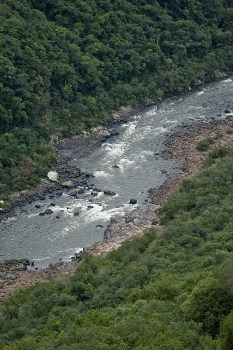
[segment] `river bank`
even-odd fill
[[[31,202],[37,200],[44,200],[46,195],[56,196],[60,196],[63,190],[68,188],[70,189],[79,186],[89,186],[92,175],[81,171],[78,167],[71,164],[72,157],[78,159],[89,153],[94,149],[99,146],[109,138],[118,134],[118,127],[123,123],[129,121],[130,117],[139,110],[134,109],[130,106],[126,106],[113,113],[109,121],[104,126],[100,126],[82,134],[68,139],[58,140],[59,139],[53,140],[52,145],[57,154],[57,163],[53,170],[59,177],[58,181],[52,181],[47,178],[41,180],[41,183],[35,188],[13,193],[6,203],[7,209],[0,211],[0,221],[12,216],[16,207],[22,207]]]
[[[213,120],[209,123],[204,122],[200,123],[192,123],[192,125],[183,125],[176,128],[167,138],[164,144],[165,148],[161,155],[166,159],[174,159],[178,160],[178,166],[173,172],[166,174],[168,179],[158,188],[151,188],[149,191],[151,201],[145,209],[136,209],[120,219],[113,219],[105,231],[104,240],[84,249],[84,253],[88,253],[96,256],[105,254],[117,248],[126,240],[132,237],[142,235],[144,230],[152,226],[156,228],[160,231],[162,228],[159,224],[159,219],[156,210],[178,187],[181,180],[195,175],[202,166],[207,155],[211,149],[215,147],[231,145],[233,141],[233,123],[231,114],[227,114],[225,119],[221,120]],[[24,266],[15,261],[1,263],[0,268],[0,281],[1,285],[0,296],[0,300],[3,300],[17,290],[34,284],[39,281],[47,281],[53,278],[72,274],[80,263],[83,257],[83,253],[75,255],[77,258],[68,263],[61,262],[46,269],[34,271],[24,270]],[[196,149],[196,146],[199,141],[208,137],[213,138],[214,142],[205,152],[201,152]]]
[[[139,112],[156,104],[158,105],[169,98],[174,98],[173,94],[167,94],[156,101],[151,101],[146,105],[134,109],[131,105],[121,107],[120,109],[112,113],[108,121],[104,125],[92,129],[88,132],[83,132],[83,134],[75,136],[71,138],[60,140],[55,136],[51,142],[51,144],[57,154],[57,163],[53,170],[59,174],[59,181],[52,181],[47,178],[46,179],[42,179],[40,184],[34,188],[13,193],[5,203],[6,207],[5,209],[0,208],[0,221],[12,216],[16,208],[25,206],[27,204],[37,200],[44,200],[46,195],[50,194],[52,199],[54,196],[60,196],[63,190],[69,188],[74,188],[78,186],[90,186],[90,182],[92,175],[84,172],[76,166],[73,166],[71,162],[72,158],[79,159],[92,151],[108,140],[112,136],[118,135],[119,126],[130,121],[131,117]],[[207,82],[200,82],[200,85],[176,95],[175,98],[179,98],[190,93],[197,91],[201,91]],[[228,73],[219,73],[215,80],[217,82],[232,75],[232,71]]]

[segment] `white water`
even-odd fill
[[[97,196],[91,195],[92,190],[87,190],[77,199],[66,193],[59,197],[51,198],[47,197],[45,201],[31,203],[25,207],[16,211],[15,217],[0,223],[0,259],[21,258],[27,258],[35,261],[35,266],[43,267],[56,262],[60,259],[66,260],[82,248],[90,245],[97,241],[102,240],[104,231],[111,218],[122,215],[138,206],[144,208],[147,204],[148,189],[152,187],[159,187],[166,178],[165,172],[172,172],[177,166],[176,162],[165,160],[155,154],[163,149],[163,143],[168,133],[182,123],[189,123],[200,120],[206,122],[221,113],[220,119],[225,117],[224,109],[232,105],[233,82],[231,78],[220,82],[208,85],[202,91],[192,92],[180,98],[174,98],[166,100],[158,106],[152,106],[141,113],[133,116],[129,122],[119,127],[119,135],[113,137],[90,154],[80,159],[74,161],[83,171],[92,172],[95,176],[92,182],[94,187],[101,189]],[[39,216],[39,212],[43,211],[49,207],[55,212],[51,215]],[[108,196],[103,193],[107,188],[115,192],[116,196]],[[130,205],[128,201],[132,198],[138,199],[137,205]],[[80,215],[74,217],[74,211],[79,209]],[[40,209],[35,208],[35,204],[42,204]],[[56,205],[51,208],[51,201]],[[111,168],[115,165],[120,168]]]

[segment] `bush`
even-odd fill
[[[214,143],[213,139],[210,137],[205,139],[204,139],[198,142],[197,146],[196,147],[197,150],[201,152],[202,152],[206,151],[209,147],[210,145]]]

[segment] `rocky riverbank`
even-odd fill
[[[7,203],[7,209],[0,211],[0,220],[10,217],[14,214],[14,209],[18,207],[22,207],[33,202],[38,200],[41,201],[45,200],[45,196],[48,195],[52,198],[61,195],[63,190],[71,189],[78,186],[91,187],[91,179],[93,175],[81,171],[77,166],[72,164],[72,159],[78,159],[84,156],[103,143],[109,138],[119,134],[118,129],[119,125],[128,121],[133,114],[138,111],[133,110],[131,106],[123,107],[120,110],[113,114],[109,122],[104,126],[100,126],[82,134],[68,139],[53,141],[53,145],[58,157],[57,163],[53,170],[59,176],[58,181],[52,181],[47,178],[42,180],[40,185],[33,189],[13,193]]]
[[[214,147],[231,145],[233,141],[233,118],[229,113],[224,120],[213,120],[209,123],[204,122],[180,126],[175,129],[173,133],[169,135],[164,145],[166,149],[162,152],[162,156],[167,159],[177,159],[179,163],[178,167],[173,173],[167,174],[167,179],[161,187],[149,190],[150,201],[146,209],[136,209],[124,217],[119,219],[112,220],[105,232],[104,240],[84,249],[83,253],[77,254],[75,259],[69,263],[60,263],[45,270],[32,271],[23,269],[25,266],[23,261],[14,261],[2,262],[0,265],[0,300],[10,295],[17,289],[31,285],[39,281],[46,281],[51,278],[63,275],[72,274],[86,253],[97,255],[103,255],[119,247],[124,241],[133,237],[142,235],[145,229],[153,226],[160,230],[159,219],[156,213],[156,209],[171,195],[178,186],[180,181],[184,178],[191,177],[202,167],[207,154]],[[72,158],[76,148],[74,147],[75,141],[66,141],[60,150],[66,154],[67,164],[69,164],[68,160]],[[199,141],[210,136],[214,141],[205,152],[201,152],[196,149],[196,146]]]

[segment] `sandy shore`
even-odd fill
[[[133,237],[142,235],[145,229],[152,226],[159,228],[159,220],[154,210],[170,197],[173,192],[178,188],[180,182],[183,178],[192,177],[203,165],[205,158],[212,148],[220,146],[227,146],[232,144],[233,140],[233,127],[233,122],[229,120],[217,121],[214,120],[210,123],[198,123],[191,126],[187,125],[176,128],[174,132],[168,136],[162,156],[167,159],[176,159],[178,162],[178,168],[172,173],[167,175],[167,179],[161,187],[150,191],[151,202],[146,209],[137,209],[130,213],[125,217],[117,221],[113,221],[109,226],[106,232],[105,240],[85,249],[87,252],[96,256],[105,254],[119,247],[124,241]],[[39,281],[47,281],[54,278],[72,274],[80,262],[80,258],[64,265],[60,264],[44,270],[31,271],[9,265],[5,270],[8,269],[8,273],[4,273],[4,268],[0,270],[0,302],[11,295],[17,290],[34,284]],[[212,137],[214,142],[207,151],[203,152],[197,151],[196,146],[199,141],[207,137]]]

